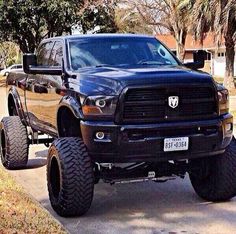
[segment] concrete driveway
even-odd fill
[[[43,146],[30,146],[30,158],[28,168],[24,170],[14,171],[9,172],[23,187],[61,222],[70,233],[88,233],[115,234],[130,233],[181,234],[187,233],[190,234],[200,233],[205,234],[231,234],[236,233],[236,199],[223,203],[214,203],[205,202],[196,196],[187,177],[183,180],[179,179],[165,183],[160,184],[152,182],[148,183],[132,184],[111,186],[106,184],[101,183],[95,187],[95,194],[92,206],[88,214],[83,217],[77,218],[62,218],[57,216],[52,209],[49,202],[46,185],[46,171],[45,166],[47,154],[47,149]],[[0,117],[6,116],[6,102],[3,88],[0,88]]]

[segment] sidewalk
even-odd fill
[[[230,112],[234,117],[234,125],[236,125],[236,96],[231,96],[230,99],[230,106],[229,104],[230,108]]]

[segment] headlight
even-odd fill
[[[101,116],[104,117],[110,117],[114,116],[117,104],[117,97],[113,96],[89,96],[83,101],[82,105],[82,109],[84,116],[91,117]]]
[[[229,112],[229,95],[228,90],[224,89],[225,90],[218,91],[218,95],[219,105],[220,115],[225,114]]]

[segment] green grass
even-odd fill
[[[54,220],[50,214],[39,205],[39,203],[30,198],[26,193],[5,170],[0,166],[0,234],[15,233],[55,233],[62,234],[67,233],[60,224]]]

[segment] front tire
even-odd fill
[[[1,144],[1,160],[4,167],[8,169],[19,169],[23,168],[27,165],[28,159],[28,154],[29,148],[27,131],[26,128],[21,121],[21,119],[17,116],[13,116],[9,117],[4,117],[1,122],[1,134],[0,138]]]
[[[83,142],[80,138],[69,137],[67,138],[61,138],[54,141],[49,150],[47,168],[47,175],[49,196],[53,209],[61,216],[67,217],[70,216],[80,216],[86,213],[90,207],[93,199],[94,185],[94,176],[92,164],[86,148]]]
[[[193,187],[196,193],[202,198],[206,200],[215,202],[220,201],[225,201],[230,199],[236,196],[236,141],[234,137],[230,144],[227,148],[225,152],[221,155],[204,159],[200,159],[192,161],[192,167],[199,168],[197,171],[193,171],[190,175],[190,179]]]

